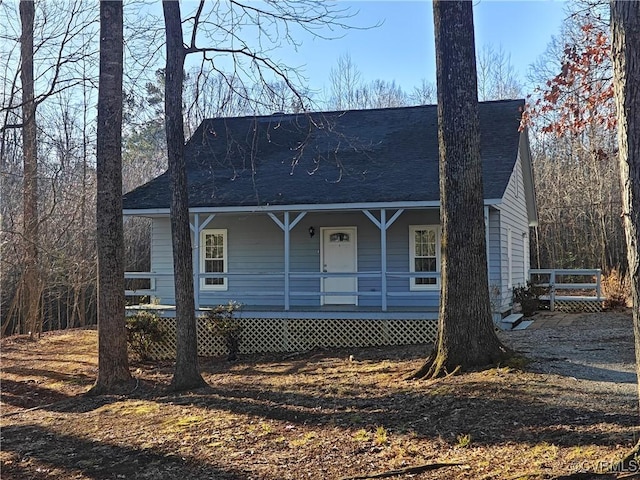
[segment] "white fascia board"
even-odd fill
[[[529,226],[533,227],[538,226],[538,214],[537,210],[535,188],[533,175],[532,159],[527,127],[521,133],[519,145],[519,153],[523,175],[523,181],[524,185],[527,211]]]
[[[388,209],[411,208],[439,208],[439,201],[417,201],[415,202],[395,202],[389,203],[383,202],[361,203],[337,204],[307,204],[267,206],[238,206],[216,207],[193,207],[189,209],[189,213],[258,213],[296,211],[300,212],[319,211],[343,211],[347,210],[358,211],[365,209]],[[123,210],[123,215],[136,216],[161,216],[169,214],[169,208],[163,209],[127,209]]]
[[[398,208],[439,208],[439,201],[418,201],[416,202],[395,202],[347,203],[325,204],[305,204],[283,205],[272,206],[268,205],[264,206],[241,206],[219,207],[199,207],[191,208],[190,212],[194,213],[211,212],[226,212],[230,213],[241,212],[273,212],[296,211],[331,211],[329,210],[343,211],[347,210],[358,211],[365,209],[376,209],[387,208],[391,209]]]
[[[166,216],[170,214],[170,208],[160,208],[156,209],[123,209],[123,216],[138,216],[147,217]]]
[[[414,201],[412,202],[391,202],[351,203],[345,204],[341,203],[331,204],[306,204],[267,206],[238,206],[216,207],[194,207],[189,209],[189,213],[257,213],[293,211],[305,212],[316,211],[358,211],[370,209],[376,210],[383,209],[440,208],[440,201]],[[168,208],[160,208],[156,209],[126,209],[122,211],[125,216],[141,216],[145,217],[164,216],[169,215],[170,211]],[[484,206],[496,206],[502,203],[502,199],[485,199]]]

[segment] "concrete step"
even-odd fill
[[[511,330],[523,330],[530,326],[530,325],[534,323],[533,321],[529,320],[523,320],[515,327]]]
[[[502,319],[500,323],[503,330],[512,330],[516,328],[522,321],[523,315],[522,313],[513,313]]]

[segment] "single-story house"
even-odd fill
[[[185,146],[193,246],[196,309],[203,309],[233,300],[244,305],[238,314],[245,323],[244,351],[296,350],[318,346],[349,346],[425,342],[435,338],[440,290],[440,244],[437,106],[416,107],[210,119],[203,122]],[[526,129],[520,130],[523,100],[483,102],[479,105],[489,280],[495,311],[503,313],[510,311],[512,288],[527,281],[529,265],[529,229],[537,220],[529,144]],[[128,277],[149,276],[152,288],[144,292],[155,298],[155,304],[171,306],[175,303],[169,214],[170,194],[168,172],[124,195],[124,214],[151,218],[151,272],[132,274]]]

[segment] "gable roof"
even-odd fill
[[[270,116],[212,119],[204,120],[185,147],[185,160],[188,168],[189,207],[251,207],[289,205],[338,204],[439,201],[437,106],[426,106],[304,114],[275,114]],[[524,103],[523,99],[479,103],[484,194],[485,199],[502,199],[517,158],[520,137],[519,126]],[[123,200],[124,210],[168,209],[170,204],[169,173],[165,173],[126,194]]]

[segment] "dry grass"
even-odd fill
[[[602,287],[603,293],[606,298],[603,306],[607,309],[616,309],[625,308],[631,306],[631,285],[628,275],[621,275],[618,270],[614,268],[608,274],[603,274],[602,281]]]
[[[184,395],[165,392],[171,376],[171,363],[135,364],[132,371],[141,382],[128,396],[83,397],[96,375],[96,332],[83,330],[68,333],[47,335],[37,343],[11,338],[2,342],[2,479],[304,479],[334,479],[402,468],[432,462],[454,462],[462,465],[414,474],[408,478],[479,479],[542,479],[586,469],[593,471],[620,457],[633,445],[636,414],[633,401],[607,392],[606,384],[598,394],[581,380],[567,376],[503,367],[451,378],[428,386],[425,382],[403,380],[421,364],[426,354],[426,346],[313,352],[291,359],[273,356],[245,357],[235,364],[219,359],[203,359],[204,376],[211,387]]]

